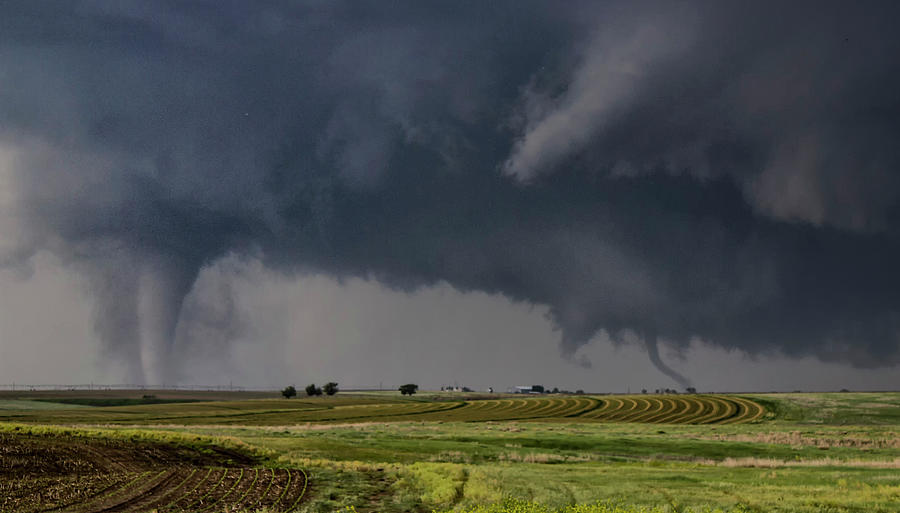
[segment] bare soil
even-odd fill
[[[306,486],[306,475],[298,469],[276,469],[255,467],[253,457],[223,448],[196,449],[169,444],[122,439],[88,438],[2,433],[0,437],[0,512],[33,513],[45,512],[108,513],[229,511],[266,507],[275,512],[291,511],[302,499]]]

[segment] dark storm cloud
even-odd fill
[[[774,351],[870,366],[897,364],[900,302],[897,185],[900,75],[892,5],[678,3],[535,3],[519,2],[406,3],[314,2],[11,2],[0,8],[0,145],[13,155],[12,185],[18,231],[13,256],[48,248],[88,275],[97,299],[97,330],[111,353],[132,362],[135,378],[148,367],[156,379],[168,379],[175,329],[199,270],[229,253],[255,254],[273,269],[370,277],[405,291],[444,281],[460,289],[495,292],[520,301],[548,305],[569,357],[602,329],[618,340],[631,330],[646,342],[652,361],[675,380],[680,377],[659,360],[656,337],[684,347],[694,337],[752,353]]]

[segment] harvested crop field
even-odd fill
[[[681,395],[542,396],[538,397],[502,396],[495,398],[424,400],[365,396],[351,396],[330,399],[221,401],[174,404],[156,404],[120,407],[37,410],[24,409],[0,411],[0,421],[29,422],[50,422],[55,424],[184,425],[245,425],[348,424],[364,422],[425,421],[460,422],[519,421],[611,422],[664,424],[728,424],[758,421],[766,415],[767,409],[757,401],[736,395],[714,394]]]
[[[0,511],[17,513],[54,511],[79,513],[122,512],[181,512],[254,510],[262,507],[274,512],[292,511],[299,506],[307,487],[306,474],[300,469],[262,468],[254,465],[254,458],[237,451],[211,446],[199,449],[171,444],[127,439],[74,437],[11,433],[0,433]]]

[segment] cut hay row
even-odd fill
[[[633,398],[624,398],[624,404],[625,406],[623,414],[622,419],[626,418],[638,412],[643,411],[648,407],[642,404],[643,401],[639,401]]]
[[[721,405],[721,407],[714,416],[703,422],[709,424],[716,423],[720,423],[733,417],[734,417],[737,412],[737,407],[733,402],[717,397],[709,398]]]
[[[581,416],[581,418],[590,419],[596,419],[615,411],[622,409],[624,404],[622,400],[615,397],[606,397],[601,400],[601,405],[593,410]]]
[[[629,418],[628,422],[637,422],[639,423],[648,422],[659,413],[664,410],[664,403],[658,398],[648,398],[651,407],[639,415]]]
[[[512,402],[509,400],[484,400],[482,401],[476,401],[469,403],[475,410],[475,415],[480,418],[489,418],[500,413],[502,416],[502,411],[512,406]],[[458,416],[461,410],[465,410],[468,413],[473,411],[468,406],[454,412]]]
[[[565,405],[566,401],[559,398],[549,398],[545,400],[536,400],[539,404],[534,406],[527,412],[530,417],[538,417],[545,416],[561,405],[559,404]]]
[[[691,421],[691,423],[698,424],[702,424],[707,420],[716,416],[721,408],[721,404],[709,397],[707,400],[701,402],[703,408]]]
[[[632,395],[592,397],[586,396],[532,396],[516,398],[481,399],[458,401],[429,401],[411,400],[381,404],[360,404],[336,406],[315,410],[305,408],[285,413],[264,412],[255,417],[253,421],[277,420],[281,423],[338,423],[416,421],[473,422],[524,420],[541,420],[564,419],[601,422],[706,424],[751,422],[760,419],[765,413],[765,409],[757,403],[746,398],[706,394],[700,395]]]
[[[611,402],[622,406],[615,409],[612,407],[596,417],[608,421],[630,421],[634,419],[638,419],[646,415],[653,410],[656,405],[647,399],[638,400],[631,398],[621,398]],[[629,409],[629,402],[633,403]]]
[[[602,402],[592,398],[575,398],[573,406],[568,412],[563,415],[563,417],[575,417],[583,415],[601,406]]]
[[[634,415],[635,413],[644,411],[644,408],[635,400],[631,398],[613,398],[609,399],[607,408],[600,410],[594,412],[593,418],[602,419],[609,421],[616,421]]]
[[[704,395],[676,396],[664,395],[643,396],[563,397],[529,397],[520,399],[482,400],[455,402],[451,407],[438,411],[427,411],[415,418],[422,420],[434,420],[472,422],[514,420],[542,420],[562,418],[604,422],[666,423],[704,424],[749,422],[761,418],[766,410],[762,406],[748,399],[728,396]],[[390,417],[394,409],[379,410],[377,417],[383,419]]]
[[[631,400],[626,402],[626,398],[610,397],[605,397],[602,401],[602,405],[581,416],[583,418],[597,420],[613,421],[619,418],[623,418],[634,414],[642,409],[641,403],[635,399],[627,398]]]
[[[702,401],[689,401],[683,398],[674,399],[676,406],[675,411],[674,411],[658,419],[659,423],[687,422],[702,410]]]
[[[613,415],[622,416],[628,415],[641,406],[636,402],[633,409],[629,410],[627,405],[623,399],[614,397],[605,397],[602,399],[598,399],[598,406],[580,416],[581,418],[590,419],[594,419],[607,418]]]
[[[658,407],[653,412],[642,418],[641,422],[648,423],[662,423],[662,419],[668,416],[673,412],[677,410],[677,404],[670,398],[666,397],[657,398]]]
[[[405,417],[413,417],[452,410],[461,403],[405,402],[403,403],[392,403],[378,406],[364,405],[342,406],[319,411],[304,410],[288,414],[282,414],[278,417],[282,422],[287,421],[300,423],[305,422],[377,421]]]
[[[595,411],[592,417],[596,419],[601,419],[608,422],[612,422],[629,421],[645,414],[651,410],[652,405],[649,400],[642,398],[638,399],[626,398],[611,398],[607,401],[608,406],[601,410]],[[627,399],[630,399],[634,404],[628,407],[629,403]]]
[[[587,401],[576,399],[559,399],[554,407],[545,413],[546,416],[551,417],[566,417],[576,413],[585,407],[589,404]]]
[[[502,413],[512,419],[525,418],[529,417],[528,412],[533,410],[542,405],[541,399],[530,398],[517,401],[513,401],[513,406]]]
[[[731,400],[738,404],[743,411],[739,418],[746,422],[757,420],[763,417],[765,410],[760,404],[740,397],[730,397]],[[732,421],[728,423],[738,422],[736,421]]]
[[[461,403],[461,406],[451,411],[442,414],[434,415],[429,415],[428,420],[464,421],[501,419],[517,405],[510,401],[499,401],[487,400],[485,401],[476,401]]]

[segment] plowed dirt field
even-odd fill
[[[255,510],[262,507],[274,512],[292,512],[300,503],[307,488],[306,473],[299,469],[257,467],[253,458],[241,453],[217,447],[198,449],[160,443],[134,440],[0,433],[0,511],[13,513],[62,512],[82,513],[145,512],[186,512]]]

